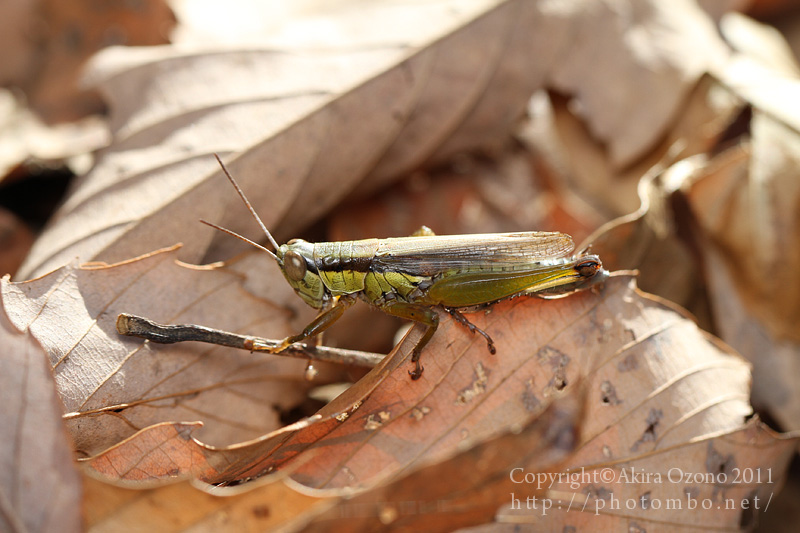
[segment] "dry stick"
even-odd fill
[[[118,316],[116,324],[117,331],[122,335],[138,337],[161,344],[170,344],[178,342],[195,341],[253,351],[268,351],[254,349],[254,342],[277,347],[281,342],[252,336],[242,335],[196,325],[162,325],[140,316],[123,313]],[[321,346],[312,346],[301,343],[294,343],[276,355],[353,365],[372,368],[377,365],[384,357],[383,355],[360,351]]]

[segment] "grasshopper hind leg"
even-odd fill
[[[496,354],[496,348],[493,340],[490,335],[470,322],[461,312],[454,308],[445,307],[446,311],[458,322],[469,329],[472,334],[478,333],[486,339],[488,348],[491,354]]]

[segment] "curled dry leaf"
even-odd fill
[[[696,180],[688,190],[688,198],[705,238],[703,253],[711,303],[720,336],[750,360],[754,367],[753,401],[758,406],[767,409],[787,428],[800,428],[800,393],[794,380],[800,370],[800,344],[796,330],[800,297],[800,284],[793,274],[800,263],[797,248],[800,244],[800,228],[796,223],[798,189],[792,185],[796,180],[793,172],[779,172],[781,157],[771,157],[771,169],[762,165],[764,159],[755,155],[754,150],[781,151],[786,145],[780,131],[796,139],[796,134],[777,126],[768,147],[755,140],[760,128],[755,131],[753,146],[729,152],[697,171]],[[773,122],[765,116],[757,116],[755,122]]]
[[[614,219],[598,229],[585,243],[590,243],[592,251],[602,257],[604,266],[612,270],[623,269],[639,269],[638,284],[649,292],[680,304],[690,303],[695,295],[699,281],[695,269],[694,260],[687,246],[676,236],[672,210],[669,206],[667,185],[669,173],[659,174],[654,170],[643,177],[637,185],[641,203],[639,209],[628,215]]]
[[[284,301],[301,305],[274,265],[264,262],[265,256],[252,254],[229,268],[188,266],[176,262],[174,247],[118,265],[68,266],[36,280],[20,283],[2,282],[3,303],[15,326],[29,330],[47,351],[59,391],[69,414],[67,423],[80,456],[94,455],[152,423],[172,421],[201,421],[206,424],[199,433],[206,442],[219,445],[230,444],[256,437],[281,426],[281,414],[301,404],[310,385],[302,379],[303,361],[190,343],[162,346],[118,335],[114,325],[119,312],[139,314],[164,323],[190,323],[280,338],[296,330],[291,310],[283,306]],[[259,286],[237,270],[264,270]]]
[[[224,482],[248,478],[277,467],[296,456],[314,450],[321,452],[293,472],[295,480],[315,488],[366,487],[421,463],[444,458],[465,439],[482,440],[502,432],[548,404],[552,395],[585,377],[591,394],[585,434],[597,433],[591,449],[606,459],[623,457],[737,427],[750,411],[747,401],[748,367],[740,360],[717,349],[691,322],[671,309],[636,293],[629,278],[617,277],[598,296],[586,292],[552,302],[522,298],[496,305],[488,315],[472,314],[471,320],[494,336],[498,354],[490,355],[482,338],[467,334],[460,325],[445,318],[423,360],[426,370],[419,382],[408,379],[406,359],[420,331],[416,331],[379,367],[320,411],[323,421],[286,435],[280,443],[256,442],[213,452],[227,457],[210,461],[224,467],[205,481]],[[710,382],[725,384],[723,392],[705,385]],[[347,411],[339,423],[330,419]]]
[[[505,523],[505,527],[491,526],[473,531],[517,531],[521,524],[527,524],[537,530],[560,531],[572,528],[605,531],[666,531],[699,532],[748,529],[758,523],[758,513],[768,512],[771,503],[784,483],[785,472],[795,452],[800,435],[777,435],[757,419],[752,419],[739,429],[700,437],[666,446],[659,446],[647,453],[633,454],[626,459],[594,460],[587,458],[593,453],[579,449],[561,477],[537,478],[535,484],[544,483],[548,489],[538,502],[538,507],[508,506],[498,514],[497,522]]]
[[[22,333],[11,324],[4,310],[0,309],[0,404],[0,425],[3,429],[3,444],[0,448],[0,531],[52,531],[81,532],[81,519],[79,508],[81,497],[81,480],[73,461],[71,446],[61,422],[62,406],[54,387],[44,351],[30,333]],[[0,304],[5,302],[0,295]]]
[[[544,411],[533,414],[510,432],[485,441],[461,451],[464,447],[454,449],[454,455],[439,462],[422,466],[388,482],[349,498],[339,498],[336,503],[315,516],[311,513],[301,516],[292,525],[306,531],[348,530],[353,531],[398,530],[452,531],[457,528],[482,523],[491,519],[500,505],[506,502],[512,493],[522,498],[533,497],[544,492],[542,487],[529,486],[521,489],[510,480],[509,472],[516,469],[543,475],[558,469],[569,456],[577,442],[582,421],[582,396],[579,391],[556,398]],[[311,491],[318,496],[333,491]]]
[[[727,24],[727,31],[737,43],[750,42],[756,53],[735,55],[725,69],[716,74],[720,80],[753,106],[749,142],[721,154],[705,165],[697,165],[691,179],[685,186],[686,196],[703,239],[701,250],[715,324],[720,336],[751,361],[754,367],[753,403],[768,410],[785,428],[800,429],[800,395],[795,378],[800,371],[800,282],[796,274],[800,269],[800,187],[796,173],[800,165],[800,117],[796,100],[800,85],[795,64],[788,62],[780,52],[781,45],[739,16],[734,24]],[[760,49],[772,50],[773,64],[764,63]]]
[[[419,506],[431,505],[426,495],[443,494],[463,488],[459,476],[414,477],[419,468],[449,459],[468,442],[475,444],[494,438],[541,414],[561,391],[580,387],[586,399],[578,442],[557,471],[608,471],[617,476],[611,481],[557,481],[543,497],[563,503],[573,495],[595,506],[610,500],[612,494],[624,500],[645,498],[633,521],[650,521],[649,503],[675,497],[696,499],[728,497],[737,499],[737,507],[713,516],[658,514],[657,520],[671,520],[673,524],[739,523],[744,499],[759,497],[763,503],[771,490],[777,490],[797,439],[779,439],[754,422],[741,425],[750,408],[747,402],[748,366],[671,307],[635,291],[631,277],[614,276],[599,294],[582,293],[555,301],[521,298],[495,305],[491,313],[469,315],[475,324],[494,335],[498,354],[490,356],[482,338],[474,338],[446,317],[424,356],[426,370],[419,382],[408,380],[409,353],[420,332],[415,330],[384,363],[322,410],[319,417],[256,441],[214,450],[193,441],[185,455],[164,462],[163,446],[153,445],[150,427],[115,449],[89,460],[88,466],[107,475],[124,471],[118,465],[137,464],[135,476],[141,479],[140,465],[152,465],[155,473],[170,469],[169,476],[199,475],[211,483],[245,480],[276,468],[288,468],[292,478],[306,486],[330,490],[312,494],[339,498],[341,489],[364,489],[365,523],[398,518],[392,507],[377,504],[386,496],[420,492]],[[775,474],[770,482],[738,484],[663,481],[670,467],[692,472],[733,475],[740,468]],[[554,526],[595,519],[592,512],[541,517],[535,512],[522,518]],[[497,503],[497,492],[478,492],[470,505]],[[204,457],[194,462],[198,469],[181,469],[180,463],[202,448]],[[630,518],[613,512],[601,513],[606,521],[617,524]],[[650,472],[649,480],[625,482],[625,476]],[[298,520],[304,521],[324,510],[325,505]],[[122,450],[129,442],[139,455]],[[520,491],[534,492],[542,487],[520,487]],[[531,449],[520,445],[519,458]],[[400,525],[415,518],[403,516]]]
[[[591,134],[568,100],[562,97],[553,97],[551,106],[536,100],[531,112],[534,118],[521,132],[521,139],[545,160],[558,178],[553,180],[563,197],[576,197],[584,205],[593,208],[604,221],[635,212],[641,201],[640,180],[655,168],[664,167],[675,161],[710,151],[724,134],[727,128],[744,107],[744,102],[720,83],[709,76],[703,76],[693,87],[683,100],[674,121],[664,129],[658,143],[638,160],[623,168],[617,166],[602,141]]]
[[[88,531],[97,532],[117,532],[135,529],[141,531],[178,532],[190,530],[195,533],[212,533],[252,531],[269,531],[309,511],[313,512],[318,505],[331,505],[324,499],[306,495],[284,482],[282,476],[268,476],[250,483],[244,487],[217,487],[205,486],[187,481],[143,490],[119,487],[86,475],[84,481],[86,489],[83,508]]]
[[[742,360],[717,348],[693,323],[670,308],[636,292],[629,277],[615,277],[599,295],[581,293],[559,300],[518,299],[496,305],[488,315],[472,314],[471,321],[494,336],[498,354],[490,356],[482,339],[465,335],[460,325],[445,320],[424,363],[426,368],[421,380],[410,383],[405,376],[406,364],[381,384],[352,416],[311,448],[324,451],[316,460],[298,468],[292,476],[303,484],[321,488],[369,486],[377,478],[403,471],[423,460],[430,461],[442,458],[465,439],[485,439],[504,430],[547,405],[555,393],[585,378],[589,398],[583,434],[598,460],[624,457],[738,427],[750,410],[747,400],[749,369]],[[723,390],[707,387],[707,383],[720,383]]]
[[[507,472],[519,464],[529,471],[543,471],[557,465],[570,451],[575,442],[580,418],[580,406],[574,394],[553,403],[544,413],[536,413],[515,432],[509,433],[462,451],[440,463],[425,466],[397,479],[351,498],[338,491],[316,491],[301,487],[287,479],[286,473],[267,476],[238,487],[213,487],[197,483],[184,482],[142,490],[124,488],[87,476],[84,509],[88,528],[94,531],[115,531],[135,523],[141,528],[162,531],[182,531],[190,525],[195,532],[261,530],[279,527],[284,531],[307,530],[323,527],[355,531],[367,528],[425,526],[426,531],[451,531],[458,523],[469,525],[489,520],[499,505],[504,502],[509,483]],[[430,479],[459,478],[459,485],[431,484]],[[430,511],[435,501],[438,513],[434,516]]]
[[[95,75],[112,108],[114,141],[63,205],[19,272],[20,277],[40,275],[78,256],[83,260],[121,261],[179,241],[186,243],[180,258],[194,263],[227,256],[230,242],[195,224],[198,217],[208,218],[241,233],[254,227],[245,211],[228,207],[236,200],[209,154],[237,152],[230,167],[279,239],[289,238],[352,192],[372,190],[422,164],[446,160],[451,154],[470,149],[488,150],[505,142],[534,90],[550,84],[577,95],[595,132],[610,145],[617,161],[635,159],[662,134],[686,92],[717,56],[720,44],[709,21],[687,1],[669,4],[642,2],[643,9],[620,13],[605,3],[579,2],[557,8],[541,2],[486,0],[467,4],[453,0],[435,3],[376,3],[368,9],[362,4],[323,20],[336,36],[351,35],[351,39],[309,45],[273,43],[239,49],[184,52],[168,49],[108,52]],[[630,42],[644,41],[638,30],[669,36],[670,47],[649,47],[646,56],[632,51]],[[626,91],[606,88],[607,73],[621,68],[635,80]]]

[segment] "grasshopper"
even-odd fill
[[[266,252],[275,259],[286,280],[304,302],[321,312],[300,333],[286,338],[277,347],[255,342],[252,350],[279,353],[290,345],[316,336],[337,321],[358,298],[388,314],[423,324],[427,329],[413,350],[412,360],[416,367],[408,372],[413,380],[419,379],[424,369],[420,362],[421,353],[437,330],[440,319],[435,307],[440,306],[473,332],[484,336],[491,354],[496,352],[490,336],[469,322],[460,311],[475,309],[504,299],[526,294],[548,298],[559,297],[595,285],[609,277],[598,256],[582,252],[573,255],[574,245],[571,236],[556,232],[538,232],[437,236],[425,227],[409,237],[336,242],[311,243],[301,239],[293,239],[282,245],[278,245],[220,159],[216,156],[223,171],[265,234],[274,251],[230,231],[205,221],[208,225],[241,239]]]

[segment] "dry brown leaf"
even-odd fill
[[[748,159],[742,162],[747,166],[717,174],[716,179],[701,180],[692,185],[690,201],[700,224],[736,263],[736,283],[749,308],[776,338],[800,342],[800,332],[796,326],[800,321],[800,282],[795,274],[800,268],[800,184],[797,179],[797,169],[800,164],[800,134],[792,125],[756,109],[751,122],[752,141]],[[800,91],[800,79],[796,87]]]
[[[552,109],[543,104],[534,108],[534,119],[522,133],[522,139],[551,164],[559,178],[555,181],[563,189],[561,196],[571,195],[579,197],[585,204],[593,207],[605,221],[637,211],[641,199],[637,191],[641,178],[657,166],[670,164],[675,161],[711,150],[737,115],[742,111],[744,104],[742,100],[709,76],[704,76],[683,99],[677,117],[664,131],[658,143],[639,160],[623,169],[616,165],[600,139],[594,138],[572,108],[571,103],[563,98],[553,98]]]
[[[706,20],[684,1],[669,8],[653,3],[560,3],[487,0],[470,4],[351,4],[348,9],[299,22],[334,29],[335,39],[320,31],[311,43],[279,30],[271,42],[179,52],[175,49],[109,53],[100,71],[114,110],[114,142],[76,188],[35,249],[21,275],[40,274],[76,257],[118,261],[183,239],[187,246],[116,265],[68,266],[26,283],[2,282],[2,302],[13,323],[44,343],[70,411],[68,423],[87,467],[102,476],[136,486],[164,480],[199,479],[221,483],[249,481],[225,504],[183,483],[134,496],[119,489],[114,505],[92,509],[97,529],[122,527],[135,511],[161,505],[178,513],[175,528],[213,529],[229,517],[229,527],[271,527],[293,514],[302,526],[365,502],[369,515],[358,526],[415,525],[420,517],[404,517],[401,505],[383,505],[421,492],[423,502],[459,491],[458,476],[442,474],[471,458],[465,442],[495,454],[488,440],[509,444],[521,422],[539,418],[561,389],[588,391],[579,447],[562,469],[664,472],[675,465],[692,472],[773,471],[775,483],[681,485],[658,481],[561,484],[546,494],[552,503],[634,501],[634,508],[622,513],[499,513],[498,521],[531,522],[546,530],[568,527],[696,528],[747,523],[742,502],[763,498],[779,485],[796,440],[773,436],[756,422],[742,423],[747,413],[747,366],[668,305],[637,292],[630,279],[617,275],[597,294],[584,293],[551,303],[518,298],[469,317],[495,337],[499,351],[495,356],[447,316],[422,360],[427,370],[417,383],[407,377],[409,352],[420,332],[416,328],[385,362],[314,416],[285,427],[285,414],[310,414],[301,362],[189,345],[164,348],[117,336],[112,325],[118,311],[142,314],[162,322],[192,322],[271,337],[297,332],[310,316],[268,258],[252,254],[225,266],[193,267],[174,263],[177,255],[195,261],[228,256],[237,243],[195,223],[202,216],[252,236],[254,226],[208,154],[238,152],[230,166],[281,242],[346,198],[377,187],[421,164],[442,161],[464,148],[490,151],[506,144],[513,123],[532,89],[552,86],[572,96],[569,119],[583,115],[589,130],[608,146],[595,186],[642,164],[710,150],[744,99],[765,104],[755,113],[753,175],[767,182],[774,176],[769,148],[793,138],[769,98],[741,81],[764,70],[734,61],[715,71],[732,92],[700,74],[718,64],[721,46]],[[756,243],[761,257],[736,257],[746,247],[714,216],[747,202],[710,180],[700,210],[718,200],[718,209],[699,214],[711,243],[703,252],[717,316],[728,317],[728,334],[787,355],[771,368],[784,373],[767,392],[791,421],[797,404],[790,382],[794,344],[779,344],[775,332],[793,335],[795,280],[758,278],[775,267],[776,249],[792,246],[794,193],[778,197],[779,210],[757,209],[767,238]],[[607,266],[643,266],[647,279],[684,301],[693,296],[681,247],[672,246],[675,230],[666,195],[682,183],[668,174],[646,195],[652,202],[596,243]],[[724,512],[675,514],[653,506],[674,495],[734,499],[739,507]],[[475,513],[460,512],[463,526],[485,520],[499,500],[497,490],[462,495]],[[260,475],[275,469],[330,495],[314,501]],[[735,177],[716,180],[734,189],[738,162],[729,152],[713,164],[731,164]],[[621,71],[633,83],[605,84],[610,72]],[[353,488],[366,491],[350,501],[339,498]],[[152,512],[152,528],[169,514]],[[344,378],[332,369],[319,381]],[[634,202],[633,187],[619,205]],[[449,509],[434,518],[447,525]],[[277,510],[275,497],[292,502]],[[608,216],[599,203],[592,216]],[[103,485],[88,483],[97,496]]]
[[[699,281],[692,256],[685,243],[676,236],[673,211],[670,207],[668,185],[671,168],[663,174],[650,173],[639,181],[640,206],[637,211],[611,221],[597,230],[586,242],[591,244],[592,251],[601,257],[605,267],[611,270],[636,269],[640,271],[638,282],[642,289],[687,307],[695,296]]]
[[[555,301],[520,299],[496,305],[488,315],[473,314],[470,318],[478,326],[494,335],[498,355],[490,356],[482,339],[464,335],[459,325],[447,320],[432,342],[423,378],[414,383],[402,378],[407,365],[401,366],[395,379],[389,378],[344,423],[311,447],[323,452],[315,461],[299,467],[292,477],[305,484],[322,488],[365,486],[378,477],[405,470],[422,460],[431,461],[443,458],[465,438],[487,439],[547,405],[554,394],[585,377],[588,389],[587,422],[583,429],[598,459],[621,458],[633,452],[642,453],[708,434],[736,428],[750,411],[747,401],[748,367],[740,359],[720,351],[702,335],[694,324],[671,309],[636,292],[630,278],[620,277],[610,280],[599,296],[583,293]],[[724,383],[725,391],[705,386],[710,382]],[[646,421],[658,412],[655,423]]]
[[[79,510],[82,493],[80,476],[74,464],[71,446],[60,418],[62,410],[42,348],[29,333],[22,333],[10,323],[5,312],[0,309],[0,402],[0,425],[3,429],[3,445],[0,449],[0,531],[54,531],[81,532],[81,518]],[[0,295],[0,305],[5,299]]]
[[[494,336],[499,354],[490,356],[482,339],[465,334],[460,325],[445,319],[426,353],[424,378],[415,382],[408,379],[406,359],[417,337],[408,338],[384,364],[319,412],[322,419],[283,434],[278,442],[273,435],[237,447],[204,451],[209,468],[195,461],[204,480],[217,482],[251,478],[309,452],[318,452],[313,459],[297,467],[292,476],[303,484],[319,488],[368,487],[385,478],[451,455],[466,437],[475,442],[494,436],[547,406],[554,394],[585,377],[590,393],[585,435],[591,435],[589,448],[595,460],[620,459],[739,427],[749,408],[747,402],[748,368],[742,361],[719,350],[699,333],[695,325],[666,306],[635,293],[629,278],[614,278],[599,297],[586,293],[555,301],[520,299],[495,306],[489,315],[472,314],[471,320]],[[180,459],[163,468],[177,475],[186,473],[175,469]],[[132,462],[139,465],[151,460],[146,454]],[[705,386],[717,382],[723,390]],[[148,445],[134,445],[140,452]],[[125,474],[124,468],[112,469]]]
[[[611,166],[618,169],[626,167],[651,150],[664,134],[666,126],[674,120],[676,112],[701,76],[709,69],[723,62],[728,51],[718,36],[711,21],[695,2],[682,0],[675,2],[579,2],[585,16],[569,23],[557,45],[568,48],[567,60],[559,53],[550,76],[553,88],[562,93],[576,96],[576,105],[593,135],[607,146]],[[620,84],[609,83],[610,80],[626,80]],[[562,9],[555,4],[550,9]]]
[[[783,484],[786,469],[795,452],[800,434],[778,436],[755,418],[739,429],[687,440],[624,459],[601,460],[584,465],[588,450],[579,450],[563,477],[544,480],[548,490],[538,501],[538,507],[525,507],[524,501],[514,510],[507,507],[498,514],[497,521],[501,524],[468,530],[474,532],[489,531],[494,532],[517,531],[526,524],[534,530],[555,531],[587,529],[601,531],[661,531],[702,532],[724,530],[738,531],[751,528],[758,523],[758,514],[769,511],[770,505]]]
[[[164,421],[203,421],[206,425],[198,433],[207,443],[223,445],[254,438],[281,426],[281,416],[303,402],[310,384],[301,379],[304,361],[272,356],[254,356],[244,352],[196,344],[158,346],[118,335],[114,325],[119,312],[139,314],[164,323],[190,323],[281,338],[303,326],[303,315],[297,323],[291,323],[292,313],[283,303],[302,305],[267,256],[251,254],[227,269],[216,267],[193,267],[175,263],[176,249],[170,249],[115,266],[68,266],[36,280],[22,283],[2,282],[4,307],[17,327],[30,330],[47,351],[60,393],[68,411],[68,425],[81,456],[96,454],[142,428]],[[265,270],[262,276],[251,276],[236,271]]]
[[[579,391],[558,397],[542,412],[535,413],[505,434],[482,442],[437,463],[423,466],[387,483],[349,498],[339,498],[337,502],[319,514],[311,512],[302,515],[293,524],[295,528],[301,526],[303,531],[327,531],[334,530],[363,531],[448,531],[490,520],[499,506],[505,503],[513,492],[522,499],[542,494],[543,488],[532,486],[521,488],[511,481],[509,474],[514,468],[543,475],[556,469],[569,457],[579,437],[583,397]],[[320,496],[333,491],[311,492]]]
[[[116,262],[180,241],[186,244],[180,257],[193,263],[229,255],[229,241],[196,224],[197,217],[209,218],[239,232],[251,231],[252,222],[244,210],[228,207],[237,201],[209,154],[239,152],[230,167],[279,239],[289,238],[352,192],[370,190],[425,163],[445,160],[454,153],[469,149],[489,150],[505,142],[532,91],[549,83],[577,94],[596,130],[611,146],[617,160],[635,157],[662,135],[683,95],[718,54],[719,42],[700,11],[686,15],[688,1],[664,10],[658,2],[643,2],[644,9],[619,14],[604,4],[583,1],[557,9],[546,3],[488,0],[467,5],[453,0],[432,5],[383,3],[343,11],[324,19],[337,36],[353,34],[353,41],[334,39],[327,51],[298,44],[187,52],[165,49],[142,53],[119,50],[107,53],[97,76],[113,110],[114,141],[52,221],[18,274],[22,277],[40,275],[76,257]],[[636,76],[630,91],[647,99],[636,102],[595,84],[620,62],[621,54],[629,60],[623,67]],[[666,33],[670,47],[649,47],[647,58],[626,49],[630,27]],[[690,48],[694,63],[686,68],[674,55]],[[608,47],[593,44],[598,37],[608,37]],[[646,133],[635,126],[645,116]],[[578,43],[591,43],[591,54]],[[576,33],[595,37],[574,40]]]
[[[13,274],[20,265],[23,259],[28,252],[34,240],[33,234],[29,228],[11,212],[4,208],[0,207],[0,248],[3,252],[0,256],[0,275]]]
[[[573,397],[556,401],[543,413],[537,413],[517,432],[510,433],[463,451],[441,463],[426,466],[390,483],[352,497],[337,491],[309,491],[287,480],[285,475],[267,476],[238,487],[216,487],[186,482],[142,490],[118,487],[90,476],[85,478],[86,492],[84,510],[89,531],[125,531],[133,528],[163,531],[182,531],[191,526],[193,532],[261,530],[280,526],[285,531],[334,526],[352,531],[377,525],[407,527],[422,519],[426,530],[432,531],[432,519],[436,520],[439,530],[450,531],[457,523],[474,524],[489,519],[505,497],[505,489],[509,484],[507,471],[517,465],[540,471],[557,463],[570,451],[575,439],[580,408]],[[431,484],[429,480],[455,476],[461,480],[457,486]],[[432,510],[436,504],[437,515],[428,513],[409,516],[409,511]]]
[[[786,428],[800,428],[800,395],[794,378],[800,371],[800,335],[796,326],[800,321],[800,282],[795,274],[800,268],[800,191],[796,171],[800,163],[800,116],[796,100],[800,85],[797,66],[779,52],[781,44],[742,17],[736,17],[726,30],[737,43],[749,42],[750,49],[734,57],[718,77],[754,107],[749,126],[752,141],[720,155],[704,166],[699,166],[686,187],[688,201],[702,233],[705,273],[717,330],[722,338],[754,364],[754,403],[769,410]],[[763,61],[764,49],[771,51],[771,64]]]
[[[800,345],[797,338],[798,308],[800,284],[792,274],[800,263],[797,250],[800,228],[791,220],[797,220],[797,192],[789,182],[796,181],[793,173],[774,173],[758,163],[751,151],[758,149],[754,133],[754,145],[726,153],[698,172],[697,180],[688,191],[688,198],[706,239],[703,248],[706,278],[716,325],[721,337],[751,361],[754,367],[753,402],[758,406],[768,410],[787,428],[800,428],[800,397],[795,378],[800,372]],[[778,126],[771,137],[770,151],[785,146]],[[754,121],[770,120],[762,116]]]
[[[35,17],[27,24],[28,32],[20,38],[24,44],[32,48],[26,62],[25,76],[15,80],[24,90],[32,107],[49,122],[73,120],[103,111],[103,105],[97,94],[80,86],[79,80],[88,59],[99,50],[112,45],[147,46],[167,43],[169,30],[175,23],[171,10],[163,0],[141,0],[135,3],[99,4],[91,1],[61,2],[57,0],[40,0],[32,3],[36,5]]]
[[[151,440],[158,428],[150,428],[129,440],[139,455],[124,452],[125,443],[89,461],[93,469],[106,475],[125,474],[128,481],[158,475],[165,477],[199,475],[211,481],[246,479],[288,463],[292,477],[303,484],[334,490],[312,494],[325,497],[342,496],[335,490],[347,487],[371,490],[317,518],[324,524],[338,511],[363,502],[364,524],[398,520],[398,527],[415,521],[391,503],[419,491],[415,509],[428,509],[435,496],[465,488],[457,476],[426,477],[418,467],[452,457],[466,442],[478,443],[499,435],[541,413],[562,390],[585,386],[585,410],[576,450],[565,459],[563,472],[608,469],[617,476],[614,481],[553,484],[543,497],[564,506],[572,495],[596,505],[614,495],[623,501],[644,501],[633,515],[601,512],[599,520],[591,509],[584,514],[501,513],[499,520],[534,521],[550,529],[574,523],[605,524],[664,522],[674,525],[739,524],[744,499],[765,501],[779,486],[797,439],[778,439],[758,424],[741,425],[750,408],[747,403],[748,366],[670,307],[635,291],[630,277],[613,277],[599,295],[584,293],[556,301],[520,299],[496,305],[489,315],[471,314],[470,319],[495,336],[499,353],[490,357],[482,339],[468,336],[458,324],[446,319],[425,354],[425,372],[418,382],[409,381],[407,358],[416,338],[407,339],[388,362],[365,378],[369,391],[361,382],[323,409],[323,417],[253,443],[205,452],[205,459],[195,454],[204,446],[176,433],[162,441]],[[735,474],[735,468],[774,473],[772,483],[684,483],[663,480],[671,467],[687,472]],[[736,498],[737,507],[718,513],[648,513],[650,502],[689,497],[697,498]],[[498,491],[461,494],[474,510],[498,503]],[[446,525],[451,509],[439,509],[432,515]],[[297,519],[303,524],[335,501]],[[652,476],[645,481],[624,481],[636,472]],[[171,442],[188,449],[163,461],[175,448]],[[487,517],[477,513],[463,516],[477,522]],[[519,487],[533,494],[540,487]],[[489,476],[504,487],[507,480]],[[537,324],[532,329],[515,324]]]
[[[215,487],[193,483],[188,481],[144,490],[118,487],[85,475],[84,482],[86,488],[83,508],[86,519],[87,530],[93,533],[110,532],[117,533],[129,531],[158,531],[162,533],[188,531],[195,533],[211,533],[253,531],[268,531],[322,505],[330,505],[323,499],[303,494],[282,481],[282,477],[265,477],[242,487]]]
[[[29,78],[33,67],[36,49],[34,40],[30,38],[29,30],[35,26],[36,16],[36,3],[26,0],[15,0],[0,4],[0,47],[4,52],[0,61],[0,85],[4,86],[13,85]]]

